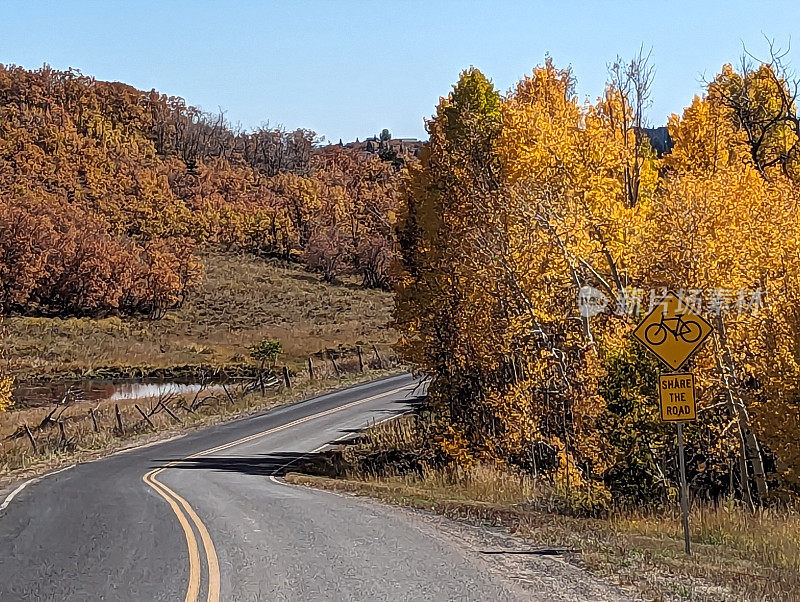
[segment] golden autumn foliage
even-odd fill
[[[13,404],[12,391],[13,393],[13,379],[9,377],[2,377],[0,380],[0,412],[8,410]]]
[[[400,248],[395,321],[401,333],[400,351],[416,369],[435,376],[430,390],[441,424],[439,446],[458,461],[492,460],[520,465],[557,483],[604,498],[608,491],[624,499],[669,499],[675,492],[674,430],[659,421],[655,395],[658,366],[629,336],[649,300],[670,289],[704,297],[704,310],[715,327],[714,336],[695,359],[701,418],[688,427],[689,472],[697,495],[716,497],[736,492],[748,501],[800,489],[800,297],[800,216],[794,168],[793,106],[780,105],[788,93],[778,65],[770,64],[738,74],[728,66],[684,112],[669,119],[672,149],[659,158],[643,129],[641,115],[651,71],[640,57],[629,64],[615,62],[607,89],[594,104],[577,101],[572,74],[546,61],[503,98],[477,69],[466,71],[427,123],[430,139],[418,165],[412,166],[405,184],[397,234]],[[605,312],[581,314],[577,298],[589,286],[609,301]],[[754,147],[751,128],[760,126],[767,142]],[[780,116],[779,126],[756,122],[763,114]]]

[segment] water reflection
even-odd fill
[[[202,389],[202,385],[197,383],[183,383],[167,382],[165,383],[140,383],[118,384],[114,386],[114,393],[107,399],[111,401],[130,400],[145,398],[153,398],[168,395],[193,394],[198,392]],[[221,385],[207,385],[205,390],[210,391],[221,389]]]
[[[14,392],[14,399],[17,407],[31,407],[45,405],[61,401],[69,391],[70,401],[110,401],[114,402],[186,394],[194,394],[200,391],[203,386],[199,383],[156,380],[122,381],[100,380],[86,380],[66,383],[20,386]],[[221,384],[210,384],[205,387],[205,391],[212,392],[222,389]]]

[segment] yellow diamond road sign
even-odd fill
[[[700,314],[696,312],[674,293],[670,292],[663,299],[639,324],[632,334],[671,369],[678,370],[701,345],[714,329]]]

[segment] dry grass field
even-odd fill
[[[149,372],[188,366],[231,366],[248,362],[247,347],[266,337],[279,339],[284,349],[283,362],[297,367],[311,354],[330,349],[375,343],[382,351],[395,340],[395,333],[387,327],[392,305],[391,293],[360,287],[356,280],[327,284],[317,275],[289,263],[249,256],[207,252],[204,257],[206,273],[203,285],[187,299],[183,306],[169,312],[160,320],[114,316],[100,319],[80,318],[44,318],[11,316],[4,321],[5,330],[0,349],[8,361],[11,373],[19,379],[34,379],[91,373],[108,374]]]

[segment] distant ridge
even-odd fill
[[[662,127],[652,128],[644,128],[644,131],[648,137],[653,148],[656,151],[659,158],[672,150],[674,143],[669,134],[667,127],[663,126]]]
[[[388,135],[383,137],[373,136],[361,141],[357,138],[354,142],[343,143],[341,138],[337,144],[331,144],[327,146],[337,146],[358,151],[363,156],[376,155],[384,161],[389,161],[399,166],[403,165],[419,156],[420,152],[426,141],[413,138],[392,138]]]

